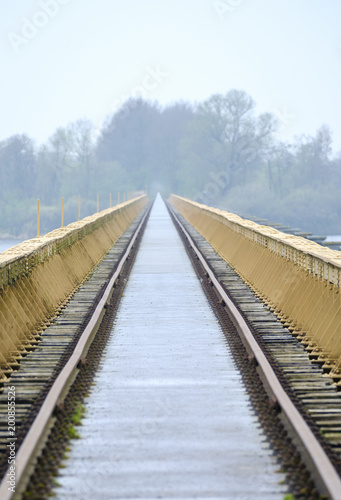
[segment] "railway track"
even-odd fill
[[[204,285],[210,295],[214,289],[212,302],[223,314],[227,313],[236,328],[252,364],[256,367],[269,399],[267,403],[271,410],[276,409],[271,418],[279,418],[287,434],[285,446],[295,449],[307,469],[304,473],[308,484],[311,480],[316,484],[319,494],[331,499],[340,499],[341,449],[341,395],[330,379],[326,378],[319,364],[314,363],[304,348],[278,320],[268,307],[260,301],[232,268],[218,256],[211,246],[169,203],[168,207],[195,267],[205,275]],[[296,469],[302,474],[302,469],[297,455],[290,467],[292,472]],[[275,439],[271,444],[279,452],[283,451],[283,443]],[[311,474],[311,479],[306,475],[308,469]],[[301,489],[304,498],[304,485]]]
[[[113,295],[117,302],[127,273],[143,232],[151,206],[149,205],[129,227],[79,289],[69,302],[43,333],[37,347],[22,360],[19,369],[13,372],[4,387],[0,396],[0,472],[1,476],[0,495],[1,500],[21,497],[37,464],[37,459],[43,448],[43,442],[47,441],[56,420],[56,414],[62,421],[68,416],[63,411],[65,397],[82,365],[92,340],[111,301]],[[51,484],[52,475],[39,478],[39,486],[35,490],[32,498],[46,498]],[[8,443],[14,443],[15,469],[11,469]],[[14,394],[15,402],[15,421],[9,423],[9,415],[12,411],[9,403]],[[12,477],[15,484],[14,492],[10,489]],[[72,403],[69,413],[74,411],[75,407]],[[64,437],[66,443],[68,436],[67,432]],[[51,473],[56,472],[52,465]],[[111,310],[115,306],[111,302]]]
[[[209,298],[225,331],[237,363],[242,371],[245,385],[270,443],[287,473],[288,481],[297,498],[318,498],[322,495],[330,499],[341,500],[340,462],[341,398],[331,381],[324,377],[319,365],[312,363],[304,349],[280,323],[267,307],[260,302],[232,269],[217,256],[210,245],[174,210],[168,207]],[[39,345],[34,352],[30,353],[4,389],[0,401],[0,445],[5,450],[9,439],[7,425],[7,403],[11,387],[16,386],[16,398],[17,421],[20,425],[16,436],[21,445],[16,447],[16,493],[9,491],[6,477],[9,472],[4,459],[2,468],[3,480],[0,489],[0,498],[6,500],[20,498],[21,491],[25,491],[21,498],[46,498],[68,439],[73,415],[79,410],[83,396],[87,393],[104,347],[133,258],[129,256],[128,267],[123,267],[134,245],[131,236],[141,235],[147,216],[146,211],[123,237],[79,291],[76,300],[69,303],[64,312],[45,332]],[[49,443],[43,452],[42,440]],[[118,260],[124,248],[124,257]],[[94,341],[94,331],[99,331]]]

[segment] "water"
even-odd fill
[[[4,239],[0,239],[0,253],[20,243],[21,242],[20,240]]]
[[[328,235],[324,241],[324,243],[328,243],[333,242],[341,244],[341,235]]]
[[[331,249],[340,251],[341,249],[341,235],[330,235],[328,236],[327,236],[323,243],[323,245],[328,247]]]

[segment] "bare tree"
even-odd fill
[[[254,113],[255,107],[255,102],[246,92],[239,90],[232,90],[224,95],[216,94],[200,105],[198,111],[208,123],[209,132],[216,145],[215,153],[216,163],[219,167],[235,174],[242,174],[245,183],[247,168],[262,158],[263,154],[272,138],[272,134],[277,129],[277,120],[271,113],[263,113],[257,117]]]

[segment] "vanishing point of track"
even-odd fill
[[[341,499],[341,483],[338,471],[337,456],[316,437],[316,432],[303,417],[299,402],[283,377],[272,361],[268,350],[263,351],[263,345],[243,311],[248,310],[251,315],[264,314],[263,322],[268,321],[255,298],[251,297],[246,307],[235,303],[242,286],[203,239],[169,206],[171,214],[211,303],[225,331],[238,364],[243,374],[245,384],[251,393],[250,397],[271,444],[288,473],[288,481],[302,498],[317,498],[322,493],[335,500]],[[84,374],[91,364],[88,359],[96,341],[94,333],[109,330],[100,322],[112,320],[129,270],[124,266],[128,261],[130,268],[134,257],[132,251],[136,249],[148,216],[148,209],[144,214],[129,242],[125,244],[122,258],[115,265],[114,271],[99,294],[91,315],[86,318],[86,325],[67,362],[56,377],[36,414],[28,431],[17,453],[17,482],[23,481],[30,492],[39,491],[37,498],[43,498],[48,492],[50,479],[46,479],[47,471],[52,475],[56,473],[58,463],[64,451],[52,434],[57,431],[67,438],[63,424],[68,406],[73,412],[75,404],[71,400],[82,398],[89,388],[84,383]],[[0,491],[0,497],[5,500],[15,498],[3,480]],[[27,481],[33,470],[32,463],[39,463],[32,481]],[[52,451],[47,447],[42,454],[42,439],[52,446]],[[233,289],[230,293],[224,280],[232,282]],[[84,386],[80,389],[74,387],[77,383]],[[88,385],[93,375],[88,374]],[[29,498],[25,492],[23,498]],[[35,458],[39,453],[42,458]]]

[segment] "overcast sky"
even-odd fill
[[[335,151],[341,151],[341,0],[60,0],[0,0],[0,45],[2,68],[0,87],[1,118],[0,123],[0,140],[16,133],[27,133],[39,143],[45,141],[57,128],[83,117],[89,117],[97,127],[101,127],[103,120],[130,96],[138,95],[167,104],[178,100],[201,101],[216,93],[224,93],[233,88],[246,90],[258,104],[257,111],[273,111],[281,120],[281,138],[288,139],[303,133],[313,135],[322,124],[328,124],[333,132]]]

